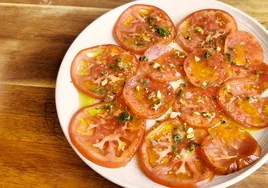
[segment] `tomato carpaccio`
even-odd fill
[[[145,53],[145,56],[141,59],[144,61],[141,61],[140,68],[141,72],[147,74],[154,80],[161,82],[175,81],[185,76],[185,74],[183,66],[185,60],[187,56],[184,52],[177,50],[173,49],[169,50],[169,48],[164,48],[160,46],[153,46],[152,49],[150,47]],[[160,56],[156,57],[158,55],[153,55],[153,53],[158,54]],[[147,54],[149,54],[150,60],[149,59],[146,55]]]
[[[208,87],[215,86],[213,87],[218,86],[230,77],[231,75],[229,64],[224,56],[220,53],[219,52],[208,49],[197,49],[189,55],[186,59],[184,63],[184,69],[188,78],[192,84],[198,87],[206,88]]]
[[[147,49],[152,46],[156,44],[167,44],[171,42],[175,38],[176,34],[175,27],[173,23],[167,14],[162,10],[154,6],[137,4],[129,7],[121,14],[114,26],[114,31],[113,29],[114,36],[117,42],[124,48],[133,52],[141,54]]]
[[[200,10],[193,13],[188,16],[180,22],[177,26],[177,36],[176,40],[179,45],[185,50],[189,52],[193,51],[197,48],[212,48],[218,51],[223,51],[226,37],[231,33],[237,31],[237,26],[236,22],[232,16],[228,13],[224,11],[215,9],[203,9],[205,10]]]
[[[222,113],[221,109],[217,106],[216,97],[216,88],[209,88],[205,90],[201,88],[196,87],[187,81],[186,83],[180,85],[176,92],[176,99],[173,105],[175,111],[181,113],[180,117],[183,121],[192,126],[197,127],[201,127],[205,128],[213,126],[218,123],[221,119]]]
[[[70,123],[69,130],[70,139],[73,144],[84,157],[97,164],[105,167],[116,168],[124,166],[132,159],[142,140],[145,129],[145,120],[138,117],[129,109],[121,99],[117,99],[116,101],[109,103],[102,103],[82,108],[74,115]]]
[[[96,98],[101,99],[105,99],[105,102],[111,102],[115,96],[120,94],[126,80],[127,79],[136,74],[138,67],[138,61],[135,55],[125,50],[118,46],[109,44],[111,45],[105,45],[97,46],[82,50],[76,56],[73,61],[71,68],[71,76],[73,83],[77,89],[90,96]]]
[[[232,120],[225,119],[217,126],[209,129],[210,135],[202,142],[201,149],[203,157],[209,166],[213,168],[216,174],[228,174],[239,170],[245,167],[250,165],[254,162],[259,159],[261,153],[261,149],[256,140],[247,132],[235,126]]]
[[[218,94],[218,101],[221,106],[226,112],[228,115],[245,126],[256,128],[262,128],[268,126],[268,100],[267,96],[264,96],[264,92],[268,89],[268,79],[267,74],[263,74],[263,76],[259,75],[259,78],[256,74],[256,79],[248,78],[241,78],[233,80],[230,80],[224,83],[220,88]]]
[[[157,125],[152,129],[147,132],[139,151],[140,160],[141,166],[147,175],[149,177],[156,182],[169,187],[198,187],[212,180],[214,175],[213,171],[208,168],[200,156],[200,146],[203,140],[208,134],[206,130],[202,129],[198,129],[186,126],[181,123],[180,120],[175,118],[176,119],[169,119]]]
[[[169,83],[161,83],[153,80],[147,75],[139,75],[131,78],[125,85],[123,92],[123,96],[127,104],[132,110],[136,114],[144,118],[157,118],[164,114],[171,106],[175,99],[175,95],[174,90]]]

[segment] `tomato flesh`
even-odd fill
[[[114,36],[117,42],[126,49],[136,53],[142,54],[145,50],[152,46],[156,44],[167,44],[171,42],[175,38],[176,34],[175,27],[173,23],[167,14],[162,10],[154,6],[148,5],[143,5],[137,4],[130,7],[123,12],[118,19],[114,27]]]
[[[105,99],[105,102],[110,102],[116,95],[120,95],[124,84],[125,80],[136,74],[138,67],[138,61],[134,54],[126,51],[120,47],[115,45],[103,45],[85,49],[79,52],[74,59],[71,68],[71,75],[72,81],[76,88],[86,94],[94,98],[101,99]]]
[[[140,148],[139,153],[141,166],[149,178],[163,185],[171,187],[197,187],[209,182],[213,177],[213,172],[208,168],[200,157],[199,145],[207,135],[207,131],[200,129],[194,129],[184,125],[177,119],[168,119],[148,131]]]
[[[123,91],[123,96],[127,104],[132,110],[136,114],[144,118],[155,118],[159,117],[165,113],[171,106],[174,101],[175,97],[174,91],[172,87],[169,83],[161,83],[153,80],[147,75],[137,75],[139,76],[132,77],[126,84]]]
[[[110,168],[118,168],[126,165],[132,159],[142,140],[145,129],[145,120],[140,118],[133,114],[130,109],[128,109],[123,101],[119,99],[111,103],[102,103],[82,108],[73,116],[69,126],[69,133],[71,141],[82,155],[91,161],[99,165]]]
[[[203,141],[202,146],[202,153],[204,158],[208,165],[214,168],[216,174],[228,174],[242,169],[259,159],[261,151],[261,149],[257,142],[250,134],[243,130],[235,126],[231,119],[227,118],[221,122],[218,126],[214,127],[209,130],[210,135]]]
[[[223,51],[226,37],[231,33],[237,31],[237,26],[236,22],[232,16],[228,13],[224,11],[215,9],[203,9],[205,10],[200,10],[191,14],[184,19],[177,25],[177,29],[178,35],[176,39],[177,43],[185,50],[189,52],[193,51],[197,48],[213,48],[214,50]]]

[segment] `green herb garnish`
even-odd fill
[[[182,139],[181,135],[177,134],[174,134],[173,138],[175,143],[179,143],[178,142],[182,143],[183,141],[183,137]]]
[[[117,71],[118,69],[118,67],[114,64],[110,64],[110,68],[114,71]]]
[[[180,89],[177,94],[177,97],[181,97],[183,93],[183,91],[184,90]]]
[[[204,58],[208,58],[212,56],[212,53],[211,52],[207,52],[205,53],[204,54]]]
[[[106,89],[100,88],[93,88],[92,90],[97,93],[99,93],[104,94],[105,90]]]
[[[154,25],[154,30],[155,28],[156,34],[157,32],[159,36],[162,37],[168,37],[170,33],[164,28],[157,25]]]
[[[138,59],[141,61],[148,61],[148,57],[146,56],[142,56]]]
[[[121,113],[118,117],[118,121],[125,122],[133,120],[133,118],[129,112],[127,111],[125,111]]]
[[[194,151],[196,147],[200,146],[201,145],[197,143],[192,141],[191,143],[190,141],[189,150],[191,152],[193,152]]]
[[[152,23],[154,19],[152,16],[149,16],[148,19],[149,24],[152,25]]]

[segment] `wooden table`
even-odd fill
[[[125,3],[130,0],[0,0],[0,117],[0,187],[100,187],[118,187],[93,171],[76,155],[67,142],[60,127],[56,114],[54,93],[57,73],[63,57],[68,48],[77,35],[89,24],[101,15],[113,8]],[[245,1],[225,0],[224,1],[244,11],[256,19],[268,29],[268,1],[244,0]],[[268,187],[268,162],[250,176],[232,187]]]

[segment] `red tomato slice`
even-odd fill
[[[77,89],[90,96],[96,98],[101,99],[105,99],[105,103],[111,101],[115,96],[120,94],[126,80],[127,79],[136,74],[138,67],[138,61],[134,54],[126,51],[118,46],[114,45],[103,45],[85,49],[79,52],[74,59],[71,68],[71,77],[74,84]]]
[[[234,79],[248,77],[252,77],[254,79],[255,76],[265,72],[267,73],[268,67],[268,65],[264,62],[257,65],[248,67],[243,67],[232,65],[231,68],[232,74],[231,78]]]
[[[202,141],[208,134],[204,129],[194,129],[184,125],[177,119],[168,119],[147,132],[139,151],[140,160],[141,166],[149,178],[156,182],[169,187],[183,187],[187,188],[198,187],[212,180],[214,173],[206,165],[200,157],[200,145]]]
[[[228,60],[231,64],[234,67],[238,67],[249,68],[256,65],[264,63],[263,62],[264,56],[262,48],[255,37],[251,34],[247,32],[243,31],[237,31],[235,32],[230,34],[226,39],[224,50],[227,56]]]
[[[191,52],[197,48],[212,48],[219,51],[223,51],[224,47],[225,39],[229,33],[237,31],[237,26],[236,22],[232,16],[228,13],[224,11],[215,9],[205,9],[193,13],[188,16],[177,25],[177,30],[178,34],[176,40],[179,45],[186,51]]]
[[[268,126],[268,98],[263,96],[263,92],[268,89],[268,78],[267,73],[262,75],[264,76],[256,75],[256,79],[248,78],[242,78],[234,80],[230,80],[224,83],[219,90],[218,95],[218,101],[221,106],[226,112],[231,117],[245,126],[256,128],[262,128]]]
[[[192,84],[198,87],[206,88],[212,86],[218,86],[230,77],[231,73],[230,71],[228,62],[226,61],[224,56],[220,53],[216,51],[212,51],[208,49],[197,49],[189,55],[186,59],[184,63],[184,69],[186,73],[187,76]]]
[[[216,97],[216,88],[209,88],[205,90],[200,88],[196,87],[189,83],[183,84],[177,89],[176,95],[177,97],[175,103],[173,104],[174,110],[181,113],[180,117],[183,121],[192,126],[197,127],[203,127],[205,128],[213,126],[221,120],[222,113],[220,108],[217,106]]]
[[[140,144],[142,140],[145,129],[145,120],[139,118],[130,111],[122,100],[118,100],[111,103],[102,103],[86,107],[79,110],[73,117],[70,123],[69,130],[70,138],[73,144],[82,155],[91,161],[99,165],[110,168],[116,168],[124,166],[131,160]]]
[[[131,78],[126,84],[123,91],[123,96],[127,104],[132,110],[133,112],[141,117],[148,118],[155,118],[159,117],[165,113],[171,106],[175,99],[175,95],[172,86],[168,83],[161,83],[153,80],[147,75],[139,75]]]
[[[145,56],[147,61],[149,61],[149,62],[154,60],[158,58],[160,56],[168,52],[173,50],[174,49],[166,45],[162,45],[158,44],[160,45],[155,45],[149,48],[144,52],[144,56]]]
[[[183,64],[187,56],[185,53],[178,50],[172,49],[165,53],[161,52],[165,50],[161,47],[158,48],[159,51],[156,50],[157,47],[153,46],[146,51],[151,57],[153,56],[151,51],[155,51],[155,54],[159,54],[160,56],[151,61],[150,62],[148,57],[148,61],[145,61],[141,62],[140,67],[141,71],[147,74],[153,79],[160,82],[165,82],[174,81],[179,79],[183,76],[185,76],[184,70],[183,68]]]
[[[237,171],[250,165],[254,162],[259,159],[261,152],[261,148],[258,144],[256,140],[248,133],[244,130],[237,127],[231,121],[225,120],[219,125],[210,129],[209,131],[210,135],[203,142],[201,146],[202,148],[202,155],[208,165],[214,168],[216,174],[228,174]]]
[[[137,4],[132,6],[131,6],[122,13],[115,24],[114,29],[114,36],[118,43],[126,49],[140,54],[150,47],[156,44],[167,44],[171,42],[175,38],[176,34],[175,27],[173,23],[167,14],[162,10],[154,6]]]

